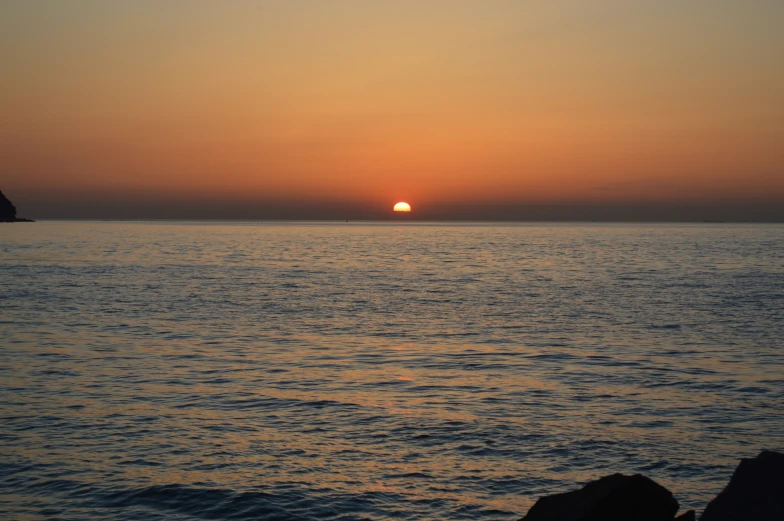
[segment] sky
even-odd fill
[[[780,0],[541,0],[306,0],[226,1],[0,0],[0,188],[27,218],[389,218],[395,202],[408,201],[417,219],[784,220],[784,3]]]

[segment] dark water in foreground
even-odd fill
[[[411,519],[518,519],[536,498],[615,471],[646,473],[675,492],[683,507],[700,508],[726,484],[738,458],[784,446],[784,226],[723,225],[459,225],[38,223],[0,226],[0,516],[4,519]]]

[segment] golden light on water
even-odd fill
[[[393,211],[396,212],[409,212],[411,211],[411,207],[408,203],[404,202],[398,202],[398,203],[394,205]]]

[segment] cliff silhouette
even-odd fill
[[[16,208],[12,202],[0,191],[0,222],[34,222],[29,219],[18,218]]]

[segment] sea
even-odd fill
[[[727,483],[740,458],[784,448],[784,225],[704,223],[694,224],[332,222],[51,222],[0,224],[0,518],[11,520],[518,520],[540,496],[572,490],[589,481],[615,472],[645,474],[672,491],[683,509],[702,509]]]

